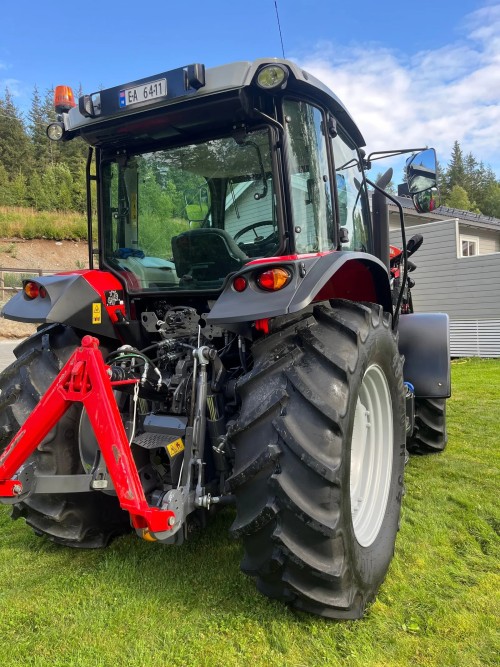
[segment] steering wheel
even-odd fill
[[[236,233],[234,237],[234,241],[236,241],[246,233],[250,231],[254,231],[255,237],[253,243],[258,243],[266,240],[275,233],[276,224],[272,221],[266,221],[260,221],[247,226],[242,229]],[[266,226],[270,226],[273,228],[273,232],[269,236],[264,239],[263,237],[259,237],[255,231],[258,227],[263,227]]]

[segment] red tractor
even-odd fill
[[[68,547],[105,547],[113,537],[132,529],[145,540],[178,545],[203,528],[219,505],[234,504],[237,512],[230,532],[244,541],[243,571],[255,578],[259,591],[297,608],[332,618],[359,618],[375,595],[392,558],[399,521],[406,449],[424,404],[450,396],[447,315],[400,313],[402,297],[393,302],[389,269],[388,212],[383,178],[371,184],[364,172],[380,154],[365,155],[363,137],[343,104],[319,81],[290,61],[267,59],[207,69],[195,64],[80,97],[76,106],[69,89],[59,88],[55,106],[60,118],[46,130],[52,140],[84,139],[90,145],[87,172],[89,240],[92,236],[94,186],[97,198],[98,248],[89,242],[89,269],[28,280],[3,311],[4,318],[40,324],[37,333],[16,347],[17,360],[0,375],[0,502],[13,505],[13,517],[23,517],[36,533]],[[423,211],[426,194],[436,187],[434,150],[415,149],[407,163],[408,188]],[[407,248],[401,257],[401,291],[407,280]],[[371,212],[367,184],[375,190]]]

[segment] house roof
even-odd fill
[[[457,218],[461,223],[469,225],[473,227],[489,229],[500,231],[500,219],[444,206],[440,206],[430,213],[422,214],[418,216],[435,221],[453,218]],[[395,196],[404,209],[410,209],[414,211],[413,203],[411,197]],[[389,203],[390,209],[396,211],[397,207],[393,204]]]

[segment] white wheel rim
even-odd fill
[[[393,451],[393,415],[391,399],[387,379],[381,368],[376,364],[372,364],[365,372],[360,389],[356,405],[351,447],[350,468],[350,484],[351,514],[355,537],[361,546],[367,547],[373,544],[380,530],[386,511],[391,480]]]

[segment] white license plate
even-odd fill
[[[139,86],[122,90],[119,93],[119,106],[122,108],[142,102],[155,100],[167,96],[166,78],[159,80],[148,82]]]

